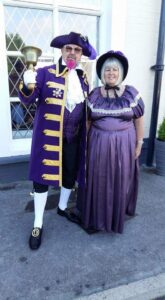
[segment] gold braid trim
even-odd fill
[[[60,162],[56,160],[53,160],[43,159],[42,162],[44,165],[51,166],[59,166],[60,164]]]

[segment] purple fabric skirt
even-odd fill
[[[135,213],[137,199],[138,181],[139,166],[138,161],[134,157],[135,153],[136,137],[135,130],[133,122],[127,122],[119,124],[115,123],[115,128],[112,126],[105,126],[101,121],[97,121],[92,126],[89,133],[88,140],[87,163],[87,183],[86,190],[82,204],[82,220],[85,228],[93,228],[98,230],[111,232],[112,231],[122,233],[126,214],[133,216]],[[107,129],[105,128],[111,128],[111,130]]]

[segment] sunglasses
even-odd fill
[[[75,47],[75,48],[70,46],[66,46],[64,47],[67,52],[70,53],[73,51],[77,54],[80,54],[82,52],[82,48]]]

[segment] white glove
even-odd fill
[[[37,72],[31,70],[27,70],[27,72],[26,70],[23,76],[23,79],[24,83],[26,86],[27,88],[28,86],[28,84],[35,84],[36,82],[36,78]]]

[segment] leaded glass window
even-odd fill
[[[8,67],[9,95],[10,95],[11,117],[13,139],[24,138],[28,138],[32,136],[33,122],[35,111],[35,104],[32,104],[27,107],[20,102],[18,96],[18,86],[21,79],[22,81],[23,74],[26,69],[23,57],[20,50],[23,46],[32,45],[42,49],[42,56],[40,57],[36,68],[52,64],[54,60],[53,48],[50,47],[50,42],[54,36],[53,35],[53,9],[42,8],[18,7],[17,6],[5,5],[5,18],[6,40],[7,59]],[[94,15],[86,14],[81,14],[81,9],[79,13],[75,13],[60,11],[58,11],[59,29],[59,34],[65,34],[71,31],[79,32],[84,35],[89,37],[89,40],[93,46],[97,49],[98,43],[98,27],[99,17]],[[83,66],[86,70],[89,76],[89,81],[92,89],[95,79],[94,72],[95,61],[89,61],[87,58],[83,57]],[[100,1],[101,0],[96,0],[95,4]]]
[[[53,36],[52,29],[52,11],[48,10],[28,8],[24,7],[19,7],[5,6],[5,19],[6,41],[8,72],[9,90],[11,110],[12,133],[14,139],[23,138],[27,138],[31,137],[32,133],[33,125],[33,121],[35,113],[35,104],[32,104],[27,107],[19,101],[18,96],[18,87],[19,83],[22,78],[23,74],[26,69],[23,58],[20,51],[23,46],[28,45],[33,45],[41,48],[43,52],[43,56],[39,60],[38,65],[53,64],[53,56],[52,58],[53,51],[50,47],[50,42]]]

